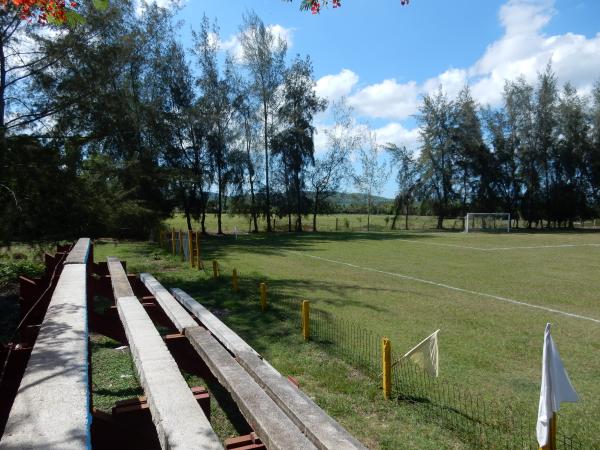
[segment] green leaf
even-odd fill
[[[86,19],[80,14],[73,10],[69,9],[65,11],[66,21],[67,25],[70,27],[75,27],[79,25],[82,25],[86,23]]]
[[[107,0],[93,0],[93,4],[96,9],[100,11],[103,11],[107,9],[109,5],[109,1]]]

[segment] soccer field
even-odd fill
[[[435,330],[440,329],[440,376],[473,392],[509,405],[521,405],[536,412],[539,392],[544,325],[551,321],[553,335],[572,381],[581,398],[581,403],[562,405],[560,421],[562,431],[587,437],[587,443],[597,434],[600,421],[600,281],[600,233],[516,233],[512,234],[416,233],[355,233],[245,235],[206,239],[203,243],[203,258],[220,260],[224,271],[236,266],[241,274],[265,275],[270,290],[292,298],[310,299],[314,307],[328,311],[338,317],[359,322],[363,327],[390,337],[395,352],[402,353]]]

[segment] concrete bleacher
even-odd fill
[[[310,440],[318,449],[366,449],[363,445],[305,394],[297,388],[265,361],[240,337],[209,311],[182,290],[173,288],[173,296],[184,306],[232,353],[236,360],[274,402]]]
[[[176,363],[150,318],[139,301],[134,295],[124,270],[118,259],[108,257],[108,267],[119,316],[124,327],[137,373],[145,394],[162,449],[222,449],[223,447],[184,379]]]
[[[91,244],[89,239],[84,238],[79,240],[67,257],[41,326],[11,410],[0,445],[0,449],[84,449],[90,447],[90,432],[88,376],[87,296],[86,287],[87,275],[86,266]]]
[[[184,333],[217,380],[228,391],[247,421],[268,448],[275,450],[314,449],[316,448],[256,382],[231,355],[226,348],[220,343],[205,329],[199,326],[182,306],[152,275],[144,273],[139,275],[146,288],[150,291],[181,333]],[[236,335],[238,344],[248,346]],[[232,341],[237,340],[231,335]]]

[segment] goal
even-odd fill
[[[510,232],[510,224],[511,222],[509,213],[468,213],[465,217],[464,231],[467,233],[475,231]]]

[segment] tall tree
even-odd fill
[[[314,194],[313,201],[313,231],[317,232],[317,215],[320,211],[321,206],[333,195],[339,190],[345,178],[351,174],[350,157],[351,153],[359,147],[360,137],[357,131],[357,127],[352,115],[352,110],[344,98],[339,101],[333,103],[331,107],[335,125],[330,129],[324,130],[327,137],[327,149],[323,156],[316,158],[314,167],[308,174],[309,185]]]
[[[286,162],[286,166],[289,171],[295,197],[296,220],[295,227],[296,231],[302,231],[302,214],[304,209],[302,202],[305,179],[305,169],[310,164],[314,164],[314,145],[313,136],[315,131],[312,123],[315,114],[325,109],[327,103],[316,95],[312,64],[309,57],[303,59],[297,56],[288,70],[286,71],[281,102],[278,112],[280,123],[283,129],[276,134],[273,140],[273,155],[280,155]]]
[[[453,138],[453,114],[454,104],[440,89],[437,94],[426,95],[420,108],[420,114],[416,117],[420,125],[421,149],[420,163],[422,168],[422,176],[423,186],[427,193],[431,196],[434,214],[438,216],[437,228],[442,229],[444,216],[452,212],[454,201],[457,195],[455,188],[457,171],[455,169],[456,156]]]
[[[395,201],[395,209],[391,229],[395,229],[397,219],[401,212],[401,208],[404,207],[405,213],[405,229],[408,230],[408,220],[410,207],[415,197],[416,191],[418,190],[420,181],[420,174],[418,162],[413,153],[403,146],[401,147],[394,144],[387,144],[385,148],[391,156],[394,166],[397,170],[396,177],[398,191]]]
[[[389,176],[390,172],[385,161],[380,161],[379,154],[379,146],[377,142],[375,133],[370,130],[366,129],[359,151],[359,158],[360,168],[359,172],[354,175],[354,183],[356,187],[365,197],[367,208],[367,231],[370,231],[370,218],[373,202],[373,197],[380,194],[386,181]]]
[[[236,112],[236,107],[238,100],[232,81],[234,80],[231,57],[227,57],[223,76],[218,63],[219,30],[215,23],[211,26],[205,15],[203,19],[199,33],[194,34],[195,42],[195,52],[201,72],[198,80],[198,84],[201,90],[201,114],[207,126],[207,145],[213,161],[216,172],[217,194],[217,212],[218,234],[222,234],[222,223],[223,205],[229,174],[229,154],[231,147],[233,129],[232,125]]]
[[[251,76],[253,93],[259,100],[262,108],[264,157],[265,169],[265,186],[266,190],[265,213],[267,224],[267,231],[272,231],[271,218],[271,208],[269,174],[269,155],[271,131],[270,125],[275,109],[276,93],[283,80],[285,65],[284,60],[287,50],[287,43],[273,33],[253,11],[244,16],[240,34],[240,39],[243,50],[243,61]]]

